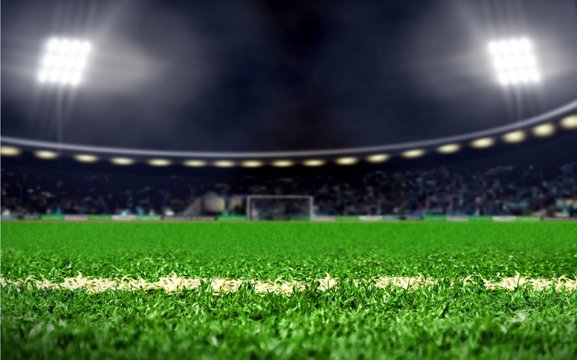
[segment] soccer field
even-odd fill
[[[2,359],[61,358],[343,358],[521,358],[566,359],[577,358],[577,225],[570,223],[103,223],[66,223],[17,222],[2,224]]]

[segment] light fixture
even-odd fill
[[[553,135],[555,132],[555,127],[553,124],[547,123],[545,124],[539,125],[533,128],[532,131],[533,135],[537,137],[547,137]]]
[[[277,167],[290,167],[294,165],[294,161],[290,160],[276,160],[271,163],[272,166]]]
[[[301,163],[305,166],[310,167],[317,167],[322,166],[326,164],[326,161],[321,159],[308,159],[310,160],[306,160]]]
[[[2,145],[0,148],[0,154],[3,156],[17,156],[21,154],[21,150],[18,148],[12,146],[8,146]]]
[[[221,168],[228,168],[236,166],[234,165],[236,164],[232,161],[228,160],[220,160],[213,162],[213,166]]]
[[[78,155],[74,155],[74,159],[80,162],[85,163],[93,163],[98,161],[98,157],[94,155],[88,154],[76,154]]]
[[[135,163],[135,160],[131,159],[132,158],[120,157],[114,157],[110,159],[110,161],[112,164],[122,166],[126,166],[131,165]]]
[[[569,130],[573,129],[577,129],[577,113],[576,115],[568,116],[561,120],[560,125],[565,129],[569,129]]]
[[[184,166],[191,167],[203,167],[207,165],[207,162],[203,160],[187,160],[182,163]]]
[[[34,155],[38,158],[46,160],[50,160],[55,159],[58,157],[58,153],[53,151],[47,150],[39,150],[34,152]]]
[[[163,167],[171,165],[172,162],[170,160],[166,159],[162,159],[158,158],[159,159],[151,159],[147,161],[148,165],[158,167]]]
[[[414,150],[410,150],[402,152],[401,155],[402,157],[411,159],[420,157],[424,155],[425,153],[426,152],[422,149],[412,149]]]
[[[524,141],[526,138],[526,134],[523,130],[520,130],[516,131],[510,132],[502,136],[503,141],[507,143],[518,143]]]
[[[358,159],[355,157],[343,157],[335,160],[335,163],[339,165],[347,166],[356,164],[357,162],[358,164]]]
[[[37,78],[40,83],[53,84],[67,86],[76,86],[81,83],[85,69],[92,46],[89,42],[85,40],[62,38],[55,37],[48,40],[45,45],[38,73]]]
[[[470,144],[473,148],[481,149],[490,147],[494,145],[495,144],[495,140],[494,139],[490,137],[485,137],[487,138],[480,138],[472,141]]]
[[[436,151],[442,154],[449,154],[458,152],[461,148],[461,145],[457,144],[448,144],[440,146],[439,146]]]
[[[251,168],[255,168],[264,166],[262,161],[254,160],[246,160],[247,161],[243,161],[241,164],[242,167]]]
[[[366,161],[370,163],[381,163],[386,161],[390,159],[390,156],[387,154],[373,154],[375,155],[371,155],[366,158]]]
[[[490,42],[488,48],[493,60],[493,65],[497,73],[497,79],[502,86],[520,85],[539,82],[541,78],[534,47],[532,41],[525,37],[517,38],[495,40]]]

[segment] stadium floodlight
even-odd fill
[[[461,145],[457,144],[446,144],[448,145],[443,145],[437,148],[437,151],[442,154],[450,154],[458,152],[461,148]]]
[[[546,123],[548,124],[544,124],[534,127],[532,130],[533,135],[537,137],[547,137],[553,135],[555,132],[555,126],[552,124]]]
[[[496,143],[494,139],[490,137],[485,137],[487,138],[482,138],[474,140],[470,144],[473,148],[480,149],[487,148],[492,146]]]
[[[566,117],[565,118],[561,120],[560,125],[565,129],[571,130],[572,129],[577,129],[577,115],[574,115]]]
[[[503,141],[510,144],[514,143],[518,143],[524,141],[526,138],[526,134],[523,130],[520,130],[516,131],[510,132],[502,136]]]
[[[491,41],[488,46],[489,52],[493,59],[493,64],[496,70],[499,83],[504,86],[529,84],[532,83],[538,83],[541,79],[541,74],[539,70],[533,43],[526,37],[516,38],[497,40]]]
[[[245,160],[247,161],[243,161],[241,164],[242,167],[250,168],[254,168],[261,167],[264,165],[262,161],[254,160]]]
[[[409,159],[418,158],[424,155],[425,153],[426,152],[422,149],[412,149],[414,150],[409,150],[402,153],[401,156]]]
[[[21,154],[21,150],[18,148],[11,146],[4,146],[4,145],[0,147],[0,154],[3,156],[17,156]]]
[[[321,159],[308,159],[310,160],[306,160],[302,163],[304,166],[311,167],[317,167],[322,166],[326,164],[326,161]]]
[[[41,159],[48,160],[56,159],[58,157],[58,153],[53,151],[47,150],[39,150],[34,153],[34,154],[36,157]]]
[[[113,157],[115,158],[111,158],[110,161],[112,164],[122,166],[126,166],[134,164],[135,162],[134,160],[130,158],[120,157]]]
[[[182,163],[184,166],[191,167],[203,167],[207,165],[207,162],[203,160],[187,160]]]
[[[335,163],[339,165],[347,166],[356,164],[357,162],[358,164],[358,159],[354,157],[342,157],[344,158],[339,158],[335,160]]]
[[[371,155],[366,158],[366,161],[370,163],[381,163],[386,161],[390,159],[390,156],[387,154],[373,154],[375,155]]]
[[[76,86],[81,83],[83,76],[92,47],[91,43],[85,40],[53,37],[46,42],[37,78],[40,83],[52,84],[66,86]]]
[[[220,160],[213,162],[213,166],[221,168],[228,168],[236,166],[234,165],[236,164],[232,161],[226,160]]]
[[[159,159],[151,159],[147,161],[147,164],[151,166],[159,167],[163,167],[171,165],[173,163],[170,161],[171,160],[158,158]]]
[[[272,166],[277,167],[290,167],[294,165],[294,162],[290,160],[276,160],[271,163]]]
[[[98,157],[94,155],[88,154],[76,154],[78,155],[74,155],[74,159],[80,162],[85,163],[93,163],[98,161]]]

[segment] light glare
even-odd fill
[[[518,39],[508,39],[491,41],[488,46],[491,55],[493,59],[493,65],[497,73],[497,80],[502,86],[519,85],[533,83],[538,83],[541,79],[537,58],[534,52],[534,47],[531,41],[527,38],[523,37]]]
[[[43,55],[40,62],[40,68],[38,72],[37,79],[40,83],[52,84],[66,86],[76,86],[80,84],[82,80],[84,70],[87,63],[87,57],[91,50],[92,46],[88,41],[62,38],[52,38],[46,44]]]
[[[98,161],[98,157],[94,155],[86,154],[78,154],[74,156],[74,159],[80,162],[87,163],[93,163]]]
[[[437,150],[438,152],[444,154],[449,154],[458,152],[461,148],[462,147],[458,144],[448,144],[438,147]]]
[[[243,161],[241,164],[242,167],[251,168],[263,167],[263,162],[256,160],[246,160],[248,161]]]
[[[487,148],[493,146],[495,142],[496,141],[492,138],[486,137],[488,138],[483,138],[477,139],[471,142],[471,146],[478,149]]]
[[[48,160],[54,159],[58,157],[58,153],[48,150],[39,150],[34,153],[34,154],[36,157],[41,159]]]
[[[115,165],[124,166],[126,166],[134,164],[135,162],[133,159],[121,157],[114,157],[116,158],[111,158],[110,162]]]
[[[207,165],[206,161],[200,160],[188,160],[183,162],[183,165],[189,167],[202,167]]]
[[[171,161],[166,159],[151,159],[146,163],[151,166],[162,167],[171,165]]]
[[[290,167],[294,165],[294,162],[290,160],[277,160],[273,162],[272,161],[272,166],[277,167]]]
[[[412,149],[414,150],[409,150],[404,152],[401,154],[403,157],[411,159],[420,157],[424,155],[425,153],[425,151],[421,149]]]
[[[4,146],[4,145],[0,147],[0,154],[3,156],[17,156],[21,154],[21,150],[15,147],[11,146]]]
[[[577,129],[577,115],[572,115],[562,119],[560,125],[565,129]]]
[[[387,154],[377,154],[369,156],[366,159],[367,162],[372,163],[381,163],[386,161],[389,160],[390,156]]]
[[[220,161],[216,161],[212,164],[216,167],[225,168],[235,167],[235,163],[232,161],[226,160],[218,160]]]
[[[303,163],[304,166],[311,167],[315,167],[322,166],[326,164],[326,161],[319,159],[312,159],[308,160],[305,160]]]
[[[553,124],[543,124],[533,128],[532,131],[533,135],[537,137],[545,137],[553,135],[555,132],[555,128]]]
[[[503,141],[507,143],[518,143],[523,141],[526,139],[526,135],[524,131],[518,130],[520,131],[516,131],[508,133],[504,135],[503,136]]]
[[[356,164],[358,161],[358,159],[354,157],[342,157],[344,158],[340,158],[335,161],[336,164],[345,166],[352,165]]]

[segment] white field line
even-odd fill
[[[304,291],[309,287],[306,282],[282,280],[244,280],[217,278],[213,279],[191,278],[182,277],[175,274],[168,277],[163,277],[154,282],[126,277],[118,279],[110,278],[92,278],[86,277],[79,273],[77,277],[65,278],[63,282],[57,283],[46,279],[38,280],[31,277],[24,279],[6,279],[0,276],[0,285],[5,287],[9,285],[27,289],[44,289],[69,290],[83,289],[91,293],[97,293],[107,291],[128,291],[163,290],[167,292],[198,289],[201,285],[207,283],[214,294],[235,292],[244,284],[250,284],[256,293],[273,293],[291,295],[295,292]],[[522,277],[518,275],[514,277],[508,277],[497,281],[483,280],[485,288],[493,290],[498,289],[514,290],[520,288],[527,288],[537,291],[552,289],[559,291],[577,291],[577,280],[564,277],[551,279]],[[386,276],[372,279],[352,280],[355,285],[361,287],[373,287],[385,289],[393,287],[411,290],[437,284],[438,280],[421,276],[411,277]],[[317,290],[324,291],[338,288],[338,280],[327,275],[327,277],[315,280]],[[471,276],[451,281],[452,286],[456,283],[465,286],[473,282]]]

